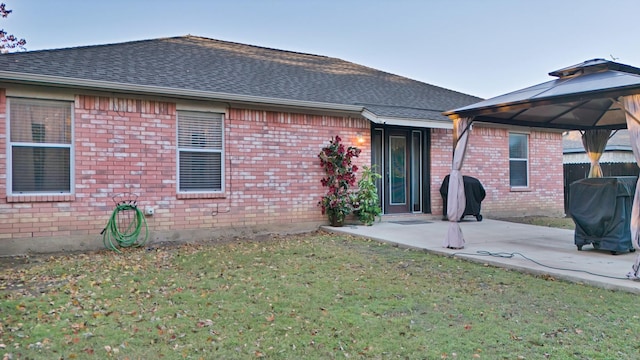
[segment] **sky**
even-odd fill
[[[28,41],[26,47],[28,51],[122,42],[175,36],[192,35],[277,49],[334,57],[438,86],[483,98],[489,98],[553,79],[547,73],[591,59],[601,58],[640,67],[640,1],[635,0],[378,0],[105,0],[1,0],[12,12],[8,18],[0,19],[0,29]]]

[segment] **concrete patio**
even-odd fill
[[[590,245],[585,245],[580,252],[574,244],[573,230],[560,229],[486,219],[480,222],[469,216],[460,223],[466,242],[465,248],[460,250],[443,248],[442,243],[448,228],[448,223],[439,217],[418,215],[397,217],[389,216],[371,226],[357,225],[346,225],[342,227],[322,227],[326,231],[363,237],[411,248],[419,249],[438,254],[458,257],[478,262],[540,275],[548,275],[554,278],[611,289],[640,293],[640,281],[633,281],[626,278],[626,274],[631,271],[637,252],[613,255],[608,251],[596,250]]]

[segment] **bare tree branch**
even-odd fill
[[[4,29],[0,29],[0,53],[7,53],[13,51],[26,51],[25,44],[26,46],[26,42],[25,38],[19,39],[12,34],[8,34]],[[10,13],[12,13],[12,10],[7,9],[5,3],[0,3],[0,16],[3,18],[7,18]]]

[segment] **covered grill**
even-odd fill
[[[574,236],[575,244],[580,251],[585,244],[592,244],[595,249],[609,250],[613,254],[620,252],[635,251],[631,239],[630,227],[632,203],[636,185],[637,177],[630,176],[626,177],[606,177],[581,179],[570,184],[569,212],[576,226]]]
[[[473,177],[467,176],[463,176],[466,204],[464,212],[462,216],[459,220],[461,221],[466,215],[471,215],[476,217],[477,221],[482,221],[482,215],[480,214],[481,208],[481,203],[486,196],[485,189],[479,180]],[[446,218],[447,210],[447,199],[448,193],[449,175],[446,175],[440,188],[440,193],[443,199],[443,210],[444,218]]]

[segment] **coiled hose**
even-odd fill
[[[144,214],[136,205],[128,203],[119,203],[115,208],[106,226],[102,232],[104,246],[110,249],[120,253],[119,247],[139,247],[145,244],[148,238],[148,226]],[[144,236],[141,240],[140,236],[144,226]]]

